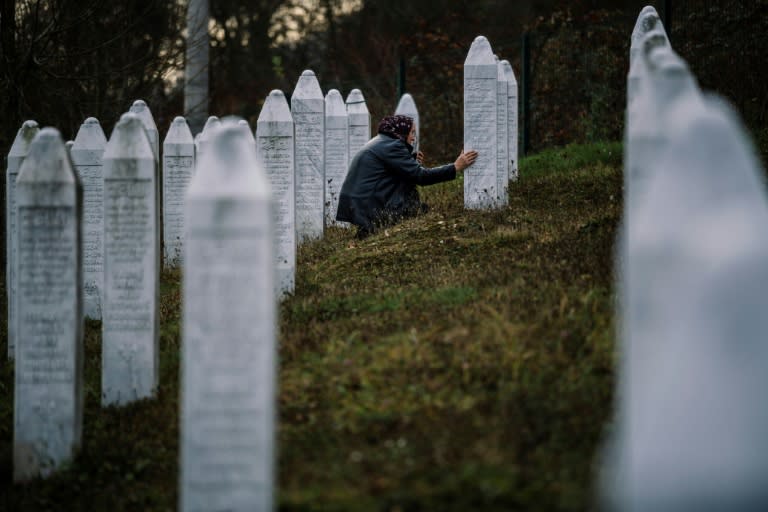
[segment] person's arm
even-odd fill
[[[397,174],[411,182],[418,185],[429,185],[454,179],[457,171],[462,171],[474,162],[477,156],[477,151],[471,151],[467,153],[462,152],[454,163],[432,168],[425,168],[410,154],[404,144],[393,144],[387,158],[390,169]]]

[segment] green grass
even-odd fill
[[[331,229],[323,240],[303,246],[299,251],[296,293],[280,307],[280,341],[278,481],[281,511],[352,511],[589,510],[592,506],[596,455],[611,409],[613,382],[612,248],[621,207],[621,147],[616,143],[554,149],[522,160],[520,181],[510,185],[510,206],[496,211],[464,211],[461,180],[422,189],[422,196],[432,207],[430,212],[359,242],[351,230]],[[13,366],[2,365],[0,380],[0,506],[7,510],[176,510],[178,453],[179,272],[166,272],[161,287],[161,381],[158,397],[123,408],[99,407],[99,323],[88,323],[86,342],[87,397],[83,448],[71,465],[53,477],[15,486],[11,484]]]

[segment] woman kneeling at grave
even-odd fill
[[[423,155],[420,151],[414,155],[412,145],[415,138],[415,127],[412,118],[404,115],[395,115],[382,118],[378,128],[378,134],[361,149],[352,160],[347,176],[341,188],[336,219],[354,224],[358,227],[357,238],[364,238],[381,227],[393,224],[404,218],[411,217],[427,211],[427,205],[421,202],[415,185],[429,185],[454,179],[456,174],[474,163],[477,157],[477,151],[462,152],[454,163],[432,168],[422,167]]]

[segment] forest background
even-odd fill
[[[210,0],[210,114],[236,114],[255,124],[264,99],[271,89],[282,89],[289,97],[302,70],[314,69],[324,91],[337,87],[345,97],[353,87],[363,90],[374,122],[394,109],[403,85],[414,97],[422,116],[422,144],[432,162],[451,158],[462,139],[462,68],[470,43],[479,33],[488,37],[496,54],[512,62],[522,93],[523,38],[527,34],[529,62],[527,101],[528,151],[569,143],[621,139],[629,39],[637,15],[644,4],[653,4],[665,19],[673,48],[685,58],[703,87],[722,93],[737,106],[756,138],[767,139],[768,71],[762,63],[768,49],[768,0],[535,0],[477,0],[470,2],[439,0]],[[98,0],[1,0],[0,11],[0,147],[6,152],[23,120],[34,119],[44,126],[57,126],[66,138],[73,138],[85,117],[97,116],[107,133],[135,98],[146,99],[163,134],[175,115],[183,115],[183,79],[186,0],[131,0],[107,3]]]

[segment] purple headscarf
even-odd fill
[[[407,139],[413,124],[413,120],[411,117],[403,115],[391,115],[383,118],[378,125],[378,133],[389,135],[399,139],[407,143]]]

